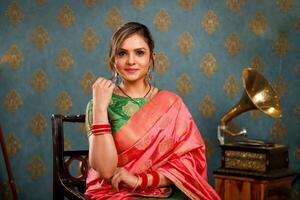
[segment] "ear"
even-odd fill
[[[156,52],[153,52],[152,55],[152,60],[154,63],[156,56]]]

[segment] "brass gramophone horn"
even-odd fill
[[[229,131],[226,128],[227,123],[232,119],[242,113],[251,110],[258,109],[270,116],[276,118],[281,117],[282,109],[281,111],[280,100],[276,92],[264,77],[252,68],[247,68],[243,70],[242,76],[243,80],[243,85],[245,90],[239,102],[235,106],[230,109],[230,111],[221,118],[220,123],[221,129],[230,134],[234,136],[234,135],[238,135]]]

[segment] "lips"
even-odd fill
[[[136,73],[134,72],[138,71],[138,69],[132,68],[128,68],[124,70],[128,73]]]

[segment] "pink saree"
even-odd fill
[[[221,199],[213,188],[207,183],[207,169],[205,153],[205,145],[193,119],[180,97],[168,91],[162,90],[151,99],[139,110],[118,130],[114,136],[115,143],[118,153],[118,166],[126,168],[130,173],[139,173],[146,172],[149,168],[162,174],[172,181],[188,198],[196,200],[203,199]],[[110,182],[101,178],[95,170],[90,169],[87,180],[87,190],[85,194],[88,199],[95,199],[99,200],[110,199],[118,200],[123,199],[138,199],[138,197],[168,197],[172,193],[172,189],[168,187],[162,188],[157,188],[151,191],[137,192],[131,192],[130,189],[124,187],[118,192],[113,191]]]

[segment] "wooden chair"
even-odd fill
[[[51,118],[52,122],[52,130],[53,152],[53,200],[62,200],[66,197],[72,200],[80,200],[85,199],[83,194],[86,188],[86,180],[88,169],[88,150],[76,150],[68,151],[64,149],[64,123],[85,123],[85,115],[69,115],[65,116],[58,114],[53,114]],[[71,172],[71,166],[73,162],[78,163],[78,171],[79,175],[75,177]]]

